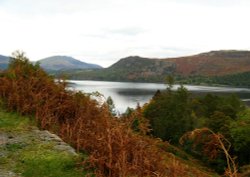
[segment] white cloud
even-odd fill
[[[250,24],[247,22],[250,15],[250,3],[246,0],[208,0],[204,1],[196,0],[188,0],[184,1],[176,0],[79,0],[24,0],[20,1],[16,0],[0,0],[0,20],[1,24],[0,33],[1,44],[0,45],[0,54],[8,55],[16,49],[21,49],[25,51],[32,60],[37,60],[54,54],[69,55],[87,62],[92,62],[106,66],[110,65],[120,58],[130,55],[141,55],[147,57],[169,57],[192,54],[210,50],[229,49],[250,49],[249,43],[250,39]]]

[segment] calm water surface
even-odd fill
[[[106,97],[111,96],[114,102],[116,108],[119,113],[123,113],[128,107],[135,108],[138,102],[141,106],[142,105],[149,101],[157,90],[162,90],[166,89],[166,85],[162,84],[148,83],[141,83],[121,82],[117,82],[95,81],[88,81],[82,80],[84,81],[69,80],[71,89],[82,91],[86,93],[91,93],[97,91],[104,95],[105,99]],[[250,89],[242,88],[218,87],[198,86],[184,85],[188,90],[192,92],[197,94],[201,94],[212,93],[220,95],[227,95],[233,93],[237,94],[239,97],[245,101],[250,101]],[[175,89],[179,87],[179,85],[175,85],[174,88]]]

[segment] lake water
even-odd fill
[[[142,105],[149,101],[157,90],[162,90],[166,89],[166,85],[162,84],[150,83],[143,83],[121,82],[117,82],[95,81],[83,81],[69,80],[71,89],[77,90],[78,91],[82,91],[86,93],[90,93],[98,91],[99,93],[103,94],[106,99],[109,96],[111,96],[114,102],[116,108],[119,113],[123,113],[128,107],[135,108],[138,103]],[[250,101],[250,89],[244,88],[217,87],[200,86],[184,85],[188,90],[196,94],[202,94],[211,93],[221,95],[227,95],[233,93],[237,94],[242,100],[246,101]],[[179,85],[175,85],[174,88],[175,89],[179,87]]]

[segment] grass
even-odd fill
[[[26,177],[34,177],[32,176],[41,177],[57,177],[61,176],[66,177],[81,177],[86,175],[81,167],[77,168],[76,163],[80,159],[78,158],[74,158],[71,156],[67,154],[61,152],[57,152],[53,151],[49,145],[37,145],[36,147],[32,147],[26,148],[19,154],[18,158],[19,162],[17,166],[17,171],[22,171],[22,175]]]
[[[34,126],[36,124],[27,117],[21,116],[15,113],[8,113],[0,109],[0,136],[6,136],[14,141],[10,143],[2,144],[2,146],[0,142],[0,177],[1,175],[1,169],[7,171],[11,171],[26,177],[82,177],[90,174],[90,172],[86,172],[81,165],[77,165],[87,156],[84,154],[79,154],[79,156],[74,156],[65,152],[59,151],[53,148],[57,144],[54,142],[45,142],[40,139],[31,131]]]
[[[21,131],[26,129],[31,126],[32,126],[36,125],[27,117],[21,116],[16,113],[8,113],[0,109],[0,131]]]

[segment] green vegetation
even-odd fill
[[[152,135],[153,135],[178,146],[179,140],[183,135],[192,130],[207,127],[216,134],[218,134],[218,137],[222,136],[227,140],[223,140],[230,148],[229,152],[233,157],[237,157],[236,162],[242,166],[250,164],[249,150],[250,142],[248,135],[250,130],[250,109],[246,108],[240,100],[234,95],[226,97],[221,97],[209,94],[201,97],[194,97],[182,86],[175,91],[171,90],[171,85],[169,85],[166,91],[158,92],[152,99],[143,109],[144,116],[149,120],[152,130]],[[211,148],[217,144],[209,143],[211,136],[205,132],[198,140],[186,140],[182,147],[187,152],[201,160],[209,166],[221,173],[225,171],[227,164],[224,153],[216,147],[213,152]],[[206,144],[205,149],[201,142]]]
[[[63,75],[70,79],[77,79],[75,80],[82,79],[93,80],[116,81],[122,81],[145,82],[152,82],[161,83],[168,74],[172,74],[175,79],[175,82],[179,84],[203,85],[220,85],[238,87],[250,87],[250,72],[244,72],[233,74],[228,74],[220,76],[211,76],[197,75],[183,76],[178,74],[174,74],[172,71],[170,72],[155,74],[151,73],[151,75],[141,75],[142,71],[138,69],[136,70],[116,69],[109,68],[107,69],[84,70],[69,70],[65,71],[49,72],[53,75],[58,77]]]
[[[25,129],[29,126],[30,126],[34,125],[30,119],[26,117],[23,117],[19,115],[16,113],[10,113],[4,112],[0,107],[0,130],[5,131],[9,131],[13,130],[18,131],[20,130],[21,131]]]
[[[144,113],[145,117],[148,118],[153,129],[153,133],[156,137],[160,137],[161,139],[170,141],[172,143],[177,143],[179,139],[184,133],[193,129],[193,115],[191,110],[189,107],[189,101],[190,103],[189,97],[187,91],[184,87],[180,87],[177,92],[173,92],[170,90],[168,90],[155,96],[151,103],[146,106]]]
[[[57,176],[73,177],[71,176],[77,177],[86,176],[87,173],[83,171],[82,167],[77,167],[76,164],[80,162],[82,156],[72,156],[72,155],[62,151],[59,151],[53,148],[57,144],[54,142],[50,142],[42,141],[39,137],[34,131],[34,123],[31,119],[27,117],[21,116],[15,113],[8,113],[0,109],[0,140],[3,140],[0,145],[0,171],[5,171],[10,171],[23,176],[28,177],[59,177]],[[0,176],[2,175],[0,172]]]
[[[250,111],[249,109],[242,112],[241,113],[238,117],[238,119],[230,124],[230,129],[229,129],[233,144],[236,156],[237,154],[239,161],[240,165],[249,163],[250,155],[249,151],[250,143]]]
[[[243,73],[231,74],[230,74],[222,76],[200,76],[196,75],[190,76],[179,76],[181,75],[175,76],[175,78],[177,83],[185,84],[202,85],[224,85],[238,87],[250,87],[250,72],[241,72]]]
[[[73,177],[81,177],[86,176],[86,172],[83,172],[83,169],[77,168],[75,163],[80,161],[73,157],[63,153],[60,153],[50,150],[51,146],[35,146],[29,149],[27,148],[20,153],[22,154],[18,157],[20,158],[22,163],[17,164],[17,170],[22,172],[22,175],[26,177],[56,177],[60,176],[69,177],[75,176]]]

